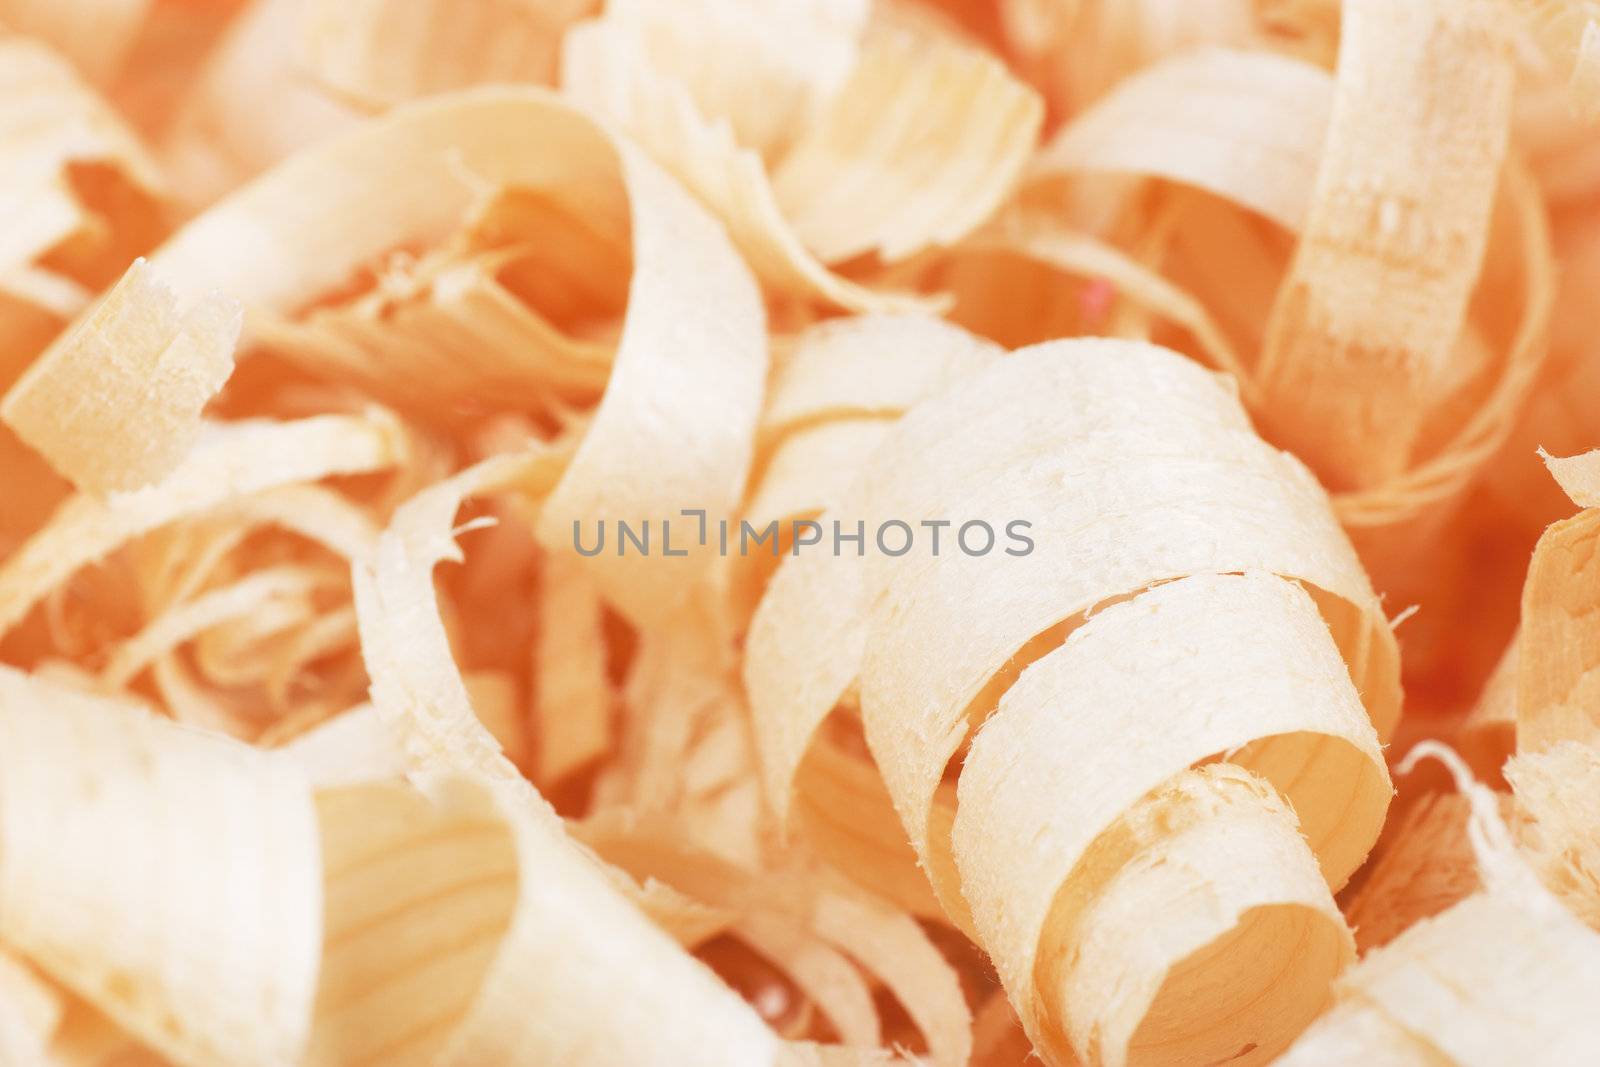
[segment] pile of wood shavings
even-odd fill
[[[0,0],[0,1067],[754,1067],[1348,1064],[1573,1067],[1600,1053],[1600,324],[1600,3],[1573,0]]]

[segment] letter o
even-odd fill
[[[993,529],[985,520],[970,520],[960,527],[958,533],[958,541],[962,551],[969,556],[983,556],[992,550],[995,544],[995,533]],[[968,544],[968,531],[975,526],[981,528],[986,536],[986,541],[981,549],[974,551]]]
[[[897,557],[905,555],[912,547],[913,534],[909,525],[901,520],[889,520],[879,525],[875,535],[876,544],[880,552],[891,557]],[[904,542],[898,551],[891,551],[885,543],[884,536],[884,531],[891,526],[899,528],[904,534]]]

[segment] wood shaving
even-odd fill
[[[1600,4],[1567,0],[0,0],[0,1067],[1188,1067],[1345,1064],[1577,1067],[1600,1053],[1600,429],[1594,293],[1600,282]]]

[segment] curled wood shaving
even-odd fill
[[[57,261],[44,277],[64,276],[82,282],[108,283],[96,257],[144,252],[159,234],[158,203],[166,185],[158,169],[125,122],[92,92],[65,60],[39,42],[0,28],[0,213],[5,223],[0,245],[0,273],[17,279],[8,285],[13,293],[27,293],[27,275],[11,274],[49,251],[57,251]],[[94,190],[73,182],[74,167],[106,167],[117,183]],[[62,12],[73,11],[76,5],[63,4]]]
[[[1408,762],[1429,754],[1446,761],[1472,806],[1469,834],[1485,888],[1430,919],[1419,922],[1341,977],[1334,1005],[1279,1062],[1296,1066],[1377,1058],[1386,1063],[1487,1065],[1520,1056],[1551,1063],[1581,1060],[1600,1035],[1582,993],[1600,974],[1600,939],[1545,890],[1515,848],[1492,793],[1476,783],[1451,751],[1429,741],[1413,749]]]
[[[6,938],[178,1063],[353,1063],[377,1055],[389,1062],[444,1064],[644,1061],[670,1050],[659,1062],[778,1063],[780,1044],[752,1010],[626,903],[556,825],[543,821],[513,792],[472,780],[437,780],[426,795],[400,783],[338,787],[315,793],[291,764],[247,747],[165,724],[136,710],[49,688],[10,669],[0,677],[0,723],[18,752],[78,751],[74,770],[62,758],[40,759],[7,776],[6,788],[52,798],[71,819],[70,848],[51,840],[51,828],[13,815],[0,829],[9,845],[0,880]],[[626,1000],[638,1022],[618,1028],[593,1008],[612,1002],[619,967],[642,983]],[[523,1007],[534,989],[540,1002],[571,1004],[558,1026]],[[92,875],[108,848],[124,859],[117,885]],[[589,962],[585,973],[547,968],[545,959],[574,953]],[[189,876],[203,865],[216,871],[204,893]],[[585,1014],[596,1026],[566,1025]]]
[[[1511,0],[1510,7],[1521,16],[1547,61],[1557,75],[1565,78],[1572,107],[1586,120],[1592,122],[1600,113],[1600,8],[1588,0]]]
[[[495,82],[553,83],[562,34],[569,24],[590,12],[591,0],[566,0],[556,4],[518,0],[471,5],[364,0],[360,3],[318,1],[308,4],[304,16],[302,48],[310,70],[333,90],[369,106],[382,107],[453,89]]]
[[[1593,1057],[1600,901],[1594,535],[1600,500],[1592,336],[1600,26],[1592,0],[340,0],[0,0],[0,1063],[30,1067],[969,1066],[1584,1062]],[[1489,795],[1436,740],[1421,744],[1458,777],[1410,775],[1393,807],[1386,743],[1450,738],[1504,794]]]
[[[917,301],[866,288],[828,269],[829,264],[875,250],[890,260],[961,237],[997,208],[1032,149],[1041,118],[1040,102],[993,60],[955,39],[910,37],[887,28],[863,35],[844,5],[819,5],[805,16],[773,10],[771,22],[734,13],[724,0],[700,5],[710,17],[694,34],[685,31],[687,12],[672,4],[644,3],[625,5],[567,35],[563,90],[623,126],[719,215],[763,282],[856,311],[896,310]],[[767,94],[800,118],[794,143],[778,144],[747,117],[750,94]],[[825,43],[804,54],[816,65],[800,70],[771,56],[784,30],[821,38]],[[726,65],[726,56],[741,49],[762,56],[764,61],[736,67]]]
[[[712,521],[731,512],[747,467],[766,359],[762,310],[754,284],[713,221],[633,145],[615,140],[576,110],[540,90],[502,88],[424,102],[307,153],[190,223],[151,262],[178,281],[209,279],[265,316],[288,314],[374,257],[408,241],[437,240],[465,218],[481,185],[542,191],[586,212],[586,224],[622,217],[634,267],[609,380],[586,433],[543,509],[540,535],[562,551],[574,544],[573,523],[676,516],[682,508],[703,508]],[[677,568],[608,553],[587,562],[608,598],[638,618],[670,609],[706,560],[702,545]],[[508,377],[546,383],[551,372],[537,361],[530,366],[515,334],[499,336],[483,371],[470,377],[468,387],[481,391]],[[387,190],[378,211],[360,175],[398,151],[420,161]],[[712,300],[725,312],[715,320],[691,313],[701,300]],[[290,204],[299,224],[293,235],[277,223]],[[523,127],[529,136],[509,142],[499,132],[509,124]],[[420,388],[432,370],[414,363],[408,370]],[[236,254],[241,241],[259,250],[248,258]],[[668,402],[661,389],[677,394],[684,403]]]
[[[0,675],[0,722],[11,754],[30,753],[4,776],[6,860],[0,868],[1,936],[152,1046],[179,1063],[216,1062],[268,1065],[296,1059],[306,1038],[321,936],[316,818],[310,795],[296,775],[268,755],[159,722],[140,710],[58,690],[9,669]],[[28,818],[24,796],[47,803],[57,822]],[[109,861],[119,873],[114,881],[100,876]]]
[[[0,401],[0,417],[82,491],[99,494],[141,488],[172,472],[198,435],[201,410],[230,375],[242,315],[236,302],[216,294],[179,306],[178,298],[139,260],[90,315],[49,348]]]
[[[133,45],[135,37],[153,5],[153,0],[8,0],[0,6],[0,21],[13,29],[46,42],[66,55],[94,82],[106,82],[117,74]]]
[[[1433,402],[1484,253],[1488,216],[1507,143],[1514,78],[1509,50],[1492,4],[1423,3],[1396,10],[1385,3],[1349,0],[1343,6],[1339,66],[1329,126],[1305,232],[1273,312],[1260,370],[1274,434],[1303,454],[1337,488],[1364,487],[1402,470],[1419,431],[1421,416]],[[1333,383],[1360,379],[1360,394]],[[1382,298],[1382,294],[1407,293],[1404,304]],[[1438,166],[1416,167],[1423,157],[1437,158]]]
[[[1600,682],[1600,626],[1596,626],[1595,547],[1600,515],[1593,487],[1600,474],[1600,452],[1546,462],[1574,502],[1585,507],[1577,515],[1552,525],[1541,538],[1529,566],[1522,602],[1523,629],[1517,643],[1516,732],[1518,751],[1536,752],[1562,740],[1595,741],[1594,699],[1589,695]]]
[[[1293,802],[1328,880],[1341,885],[1374,839],[1389,794],[1374,732],[1392,727],[1396,698],[1389,633],[1354,562],[1304,473],[1251,435],[1232,395],[1169,353],[1139,345],[1099,342],[1045,346],[1012,356],[996,368],[917,407],[892,430],[832,516],[998,515],[1027,501],[1033,522],[1078,534],[1006,562],[1012,576],[999,588],[975,559],[955,553],[919,566],[872,558],[863,569],[826,555],[792,560],[777,573],[751,627],[746,668],[773,804],[783,812],[821,721],[858,677],[866,736],[901,818],[947,912],[993,954],[1031,1037],[1055,1056],[1138,1057],[1140,1001],[1126,1002],[1121,1023],[1080,990],[1064,1019],[1051,991],[1035,994],[1035,964],[1094,934],[1095,910],[1081,936],[1045,920],[1076,879],[1112,878],[1121,862],[1094,876],[1085,856],[1118,814],[1197,762],[1222,754],[1296,794],[1290,780],[1312,760],[1331,760],[1350,793]],[[1179,682],[1185,671],[1235,660],[1245,642],[1226,639],[1228,655],[1195,649],[1235,609],[1243,623],[1257,611],[1298,613],[1304,623],[1263,625],[1287,643],[1276,650],[1251,639],[1262,665],[1246,673],[1256,687],[1274,663],[1303,662],[1318,647],[1327,719],[1269,727],[1257,721],[1230,735],[1221,716],[1195,714],[1193,749],[1157,754],[1186,743],[1154,710],[1208,693],[1245,713],[1221,681]],[[1325,954],[1306,956],[1306,994],[1238,1024],[1261,1027],[1262,1046],[1286,1044],[1296,1027],[1271,1021],[1317,1009],[1317,974],[1325,982],[1350,944],[1309,851],[1299,880],[1284,883],[1280,900],[1298,931],[1320,923]],[[1129,699],[1150,700],[1150,713],[1106,722],[1149,722],[1163,737],[1128,749],[1090,737],[1011,736],[1034,720],[1039,730],[1087,730],[1096,699],[1121,715]],[[1118,521],[1070,515],[1090,497],[1054,495],[1050,488],[1098,471],[1148,492],[1138,508],[1124,490]],[[1229,928],[1258,914],[1256,899],[1197,923],[1189,946],[1148,961],[1140,978],[1152,998],[1166,975]],[[1066,777],[1046,769],[1066,751],[1102,751],[1130,761],[1103,779]],[[1241,768],[1241,782],[1265,803],[1263,839],[1302,849],[1296,830],[1273,830],[1273,788]],[[939,785],[952,758],[963,760],[953,830],[937,817]],[[1168,513],[1193,521],[1206,506],[1203,563],[1193,542],[1163,536]],[[1138,676],[1146,687],[1166,684],[1161,653],[1140,651],[1146,611],[1151,642],[1173,648],[1172,692],[1114,681]],[[1307,539],[1265,540],[1264,507],[1280,508],[1285,522],[1305,524]],[[1320,592],[1325,617],[1305,593],[1275,577],[1209,578],[1205,575],[1257,570],[1295,576]],[[1310,715],[1317,704],[1303,696],[1266,703]],[[1060,716],[1058,702],[1084,693],[1084,713]],[[805,639],[781,627],[784,617],[808,619]],[[959,627],[936,604],[968,606]],[[1106,923],[1117,922],[1114,887],[1103,902]],[[1105,822],[1082,820],[1084,810],[1104,803]],[[1033,886],[1032,904],[1019,912],[1018,886]],[[1226,1045],[1238,1031],[1192,1036]],[[1349,684],[1353,671],[1369,703],[1364,709]],[[1072,556],[1070,568],[1049,560],[1053,551]],[[1074,827],[1053,829],[1052,811]],[[1078,618],[1131,595],[1131,602]],[[1173,414],[1147,405],[1162,396]],[[1165,1040],[1157,1020],[1147,1040]],[[1299,555],[1313,537],[1321,551]],[[975,726],[970,753],[957,757]],[[1329,625],[1349,660],[1339,659]],[[1189,635],[1174,642],[1165,625]]]
[[[145,488],[104,498],[81,494],[66,501],[36,536],[0,563],[0,632],[16,624],[47,594],[80,567],[93,563],[129,540],[176,519],[202,514],[279,486],[383,468],[394,463],[403,449],[401,434],[393,420],[378,412],[362,416],[318,416],[293,422],[248,421],[216,427],[165,479]]]
[[[1506,765],[1505,774],[1513,790],[1520,811],[1526,815],[1529,824],[1522,828],[1521,844],[1547,887],[1590,927],[1600,928],[1600,837],[1595,832],[1594,789],[1600,781],[1600,759],[1592,746],[1564,740],[1544,751],[1516,756]]]
[[[1363,952],[1382,947],[1419,920],[1428,919],[1479,890],[1483,886],[1467,833],[1470,805],[1461,794],[1427,794],[1401,816],[1390,831],[1394,837],[1372,865],[1359,890],[1344,911],[1355,934],[1357,946]],[[1502,796],[1502,813],[1511,810]]]
[[[1130,172],[1183,182],[1227,196],[1295,232],[1306,222],[1334,95],[1334,82],[1314,65],[1266,53],[1206,50],[1171,58],[1121,82],[1115,91],[1067,124],[1036,157],[1030,175],[1035,179],[1078,171]]]

